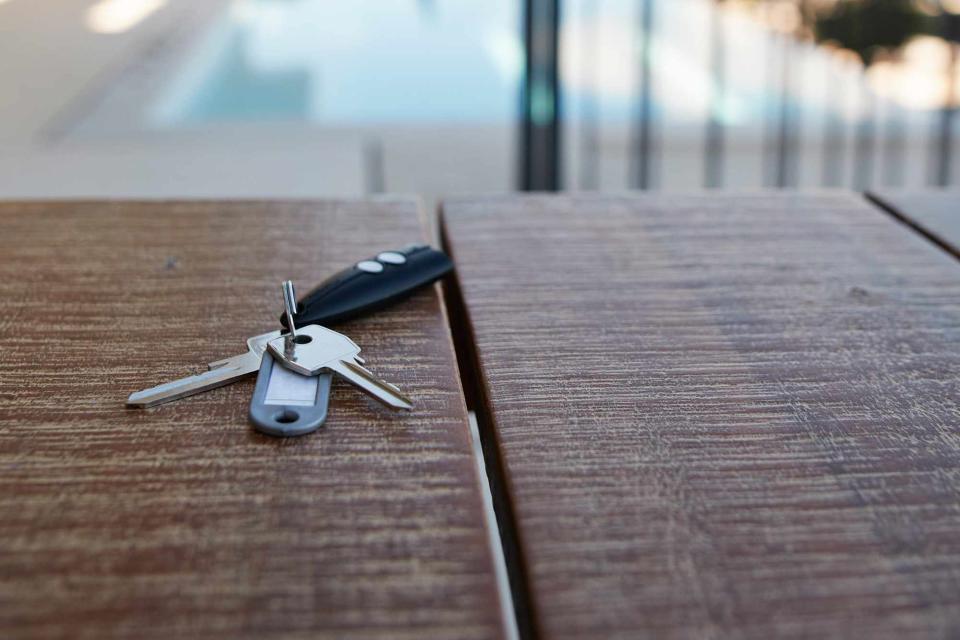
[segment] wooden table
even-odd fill
[[[202,370],[206,362],[244,351],[244,338],[278,327],[279,283],[287,277],[306,287],[348,264],[382,250],[425,239],[424,221],[411,201],[210,203],[11,203],[0,206],[0,570],[0,638],[187,638],[494,637],[502,627],[477,474],[448,327],[437,290],[425,291],[393,308],[342,327],[362,346],[372,369],[401,385],[417,404],[414,414],[395,415],[338,382],[326,427],[311,437],[282,440],[259,436],[246,422],[252,379],[147,411],[124,408],[130,391]]]
[[[947,251],[960,258],[960,190],[897,191],[891,190],[871,193],[869,197],[873,201]]]
[[[634,638],[799,637],[873,638],[956,637],[960,627],[960,267],[952,257],[857,195],[517,196],[446,201],[441,230],[457,265],[459,336],[498,494],[501,523],[510,553],[521,628],[545,638]]]
[[[907,638],[956,636],[960,627],[960,268],[953,255],[858,194],[710,194],[699,195],[517,196],[448,200],[440,231],[457,264],[457,278],[381,313],[340,327],[362,345],[371,367],[414,397],[416,412],[396,416],[340,383],[325,429],[304,439],[276,440],[254,433],[245,420],[253,380],[145,411],[122,406],[129,391],[200,370],[208,362],[243,350],[243,339],[276,326],[281,279],[307,286],[361,257],[426,238],[426,220],[411,202],[139,202],[11,203],[0,205],[0,586],[0,637],[495,638],[510,634],[486,519],[463,394],[477,414],[521,638]]]

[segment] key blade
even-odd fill
[[[200,374],[187,377],[133,393],[127,398],[127,406],[145,408],[168,402],[232,383],[237,380],[258,371],[261,361],[260,357],[251,352],[247,352],[226,360],[228,364]]]
[[[340,360],[327,367],[382,403],[392,408],[406,410],[413,410],[413,402],[394,385],[377,379],[373,373],[351,360]]]

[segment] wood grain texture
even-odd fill
[[[877,203],[960,259],[960,190],[892,191],[871,192],[870,197]]]
[[[954,260],[853,194],[758,195],[504,197],[454,200],[445,204],[442,224],[473,331],[486,406],[478,407],[497,440],[528,579],[535,625],[544,638],[955,638],[960,632],[960,270]]]
[[[362,346],[371,369],[401,386],[417,404],[414,413],[394,414],[338,380],[326,426],[311,436],[285,440],[260,436],[246,423],[253,379],[149,410],[125,409],[124,400],[131,391],[202,370],[207,362],[244,351],[244,339],[277,326],[282,278],[307,288],[358,259],[426,238],[413,201],[204,203],[7,203],[0,209],[0,638],[147,638],[356,638],[498,637],[501,622],[466,416],[442,302],[435,287],[377,315],[340,326]]]

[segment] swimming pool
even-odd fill
[[[235,0],[192,50],[166,92],[151,111],[152,122],[162,126],[236,120],[298,120],[335,125],[392,122],[502,122],[514,119],[522,60],[517,3],[510,0],[486,0],[482,2],[445,2],[397,0],[353,0],[349,3],[324,0]]]

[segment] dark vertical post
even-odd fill
[[[723,186],[724,158],[724,132],[722,118],[726,97],[726,76],[725,72],[726,58],[726,44],[721,11],[723,0],[714,0],[711,6],[711,64],[713,84],[706,130],[704,151],[705,155],[704,162],[705,171],[704,180],[706,188],[716,188]]]
[[[385,192],[385,170],[383,140],[378,137],[371,137],[364,141],[363,148],[363,158],[366,192],[369,194],[377,194]]]
[[[942,15],[944,36],[952,49],[947,71],[947,99],[940,112],[939,121],[939,130],[935,146],[935,154],[933,176],[932,182],[936,186],[948,186],[951,180],[953,159],[953,131],[957,110],[957,106],[953,104],[953,97],[956,92],[956,80],[958,69],[958,62],[957,47],[960,42],[960,15],[951,14],[944,11]]]
[[[883,149],[883,187],[895,187],[902,186],[904,182],[906,145],[903,108],[893,100],[887,100],[888,118]]]
[[[560,160],[561,153],[559,71],[558,59],[559,47],[559,0],[524,0],[525,73],[522,94],[521,167],[520,175],[521,189],[529,191],[545,190],[550,191],[559,189],[561,185],[561,173]]]
[[[775,125],[772,114],[768,110],[765,103],[762,113],[763,139],[761,177],[761,182],[764,187],[771,187],[776,185],[776,165],[777,155]],[[779,79],[776,62],[776,57],[778,53],[778,41],[777,34],[771,31],[764,37],[764,43],[767,50],[764,59],[765,70],[764,95],[772,95]]]
[[[797,149],[795,142],[798,137],[798,133],[795,129],[798,125],[794,117],[791,92],[792,82],[792,50],[795,45],[788,34],[779,35],[781,46],[780,94],[780,110],[778,136],[778,146],[776,162],[776,186],[782,188],[796,185]]]
[[[597,190],[599,186],[599,152],[600,148],[597,97],[594,87],[588,84],[584,91],[581,105],[580,124],[580,163],[578,179],[578,187],[583,190]],[[597,68],[597,29],[596,21],[598,0],[584,0],[583,4],[584,10],[581,15],[582,24],[587,26],[581,45],[582,56],[580,61],[584,78],[596,78],[599,72]]]
[[[867,85],[862,90],[861,98],[865,105],[861,110],[859,121],[856,130],[856,134],[854,154],[854,170],[853,185],[856,190],[865,191],[870,187],[872,182],[876,144],[875,140],[876,134],[876,97]]]
[[[793,72],[793,49],[798,45],[785,29],[778,28],[769,34],[770,54],[767,61],[768,67],[767,77],[769,85],[778,87],[778,110],[775,124],[770,122],[765,125],[765,150],[764,185],[780,188],[795,186],[798,176],[798,146],[796,142],[799,137],[799,118],[795,118],[792,91],[794,85]]]
[[[652,130],[652,49],[651,44],[654,25],[654,0],[639,0],[639,25],[642,36],[639,65],[638,95],[633,126],[631,164],[629,183],[632,188],[647,189],[652,186],[652,155],[653,151]]]
[[[846,157],[845,140],[846,132],[841,120],[842,116],[837,114],[834,107],[842,114],[844,102],[847,98],[847,92],[844,84],[839,82],[835,71],[827,64],[827,82],[828,90],[833,95],[825,100],[826,108],[824,119],[822,175],[821,177],[822,187],[838,187],[842,185],[844,180],[844,164]]]

